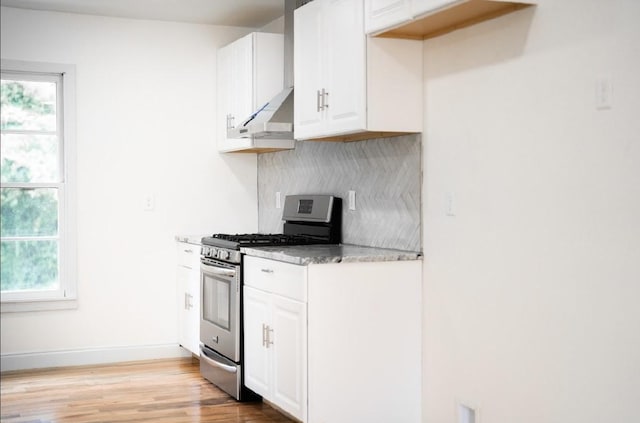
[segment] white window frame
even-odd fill
[[[1,73],[10,75],[23,74],[28,78],[39,75],[60,75],[57,99],[57,111],[60,115],[58,119],[59,124],[60,172],[60,183],[50,184],[58,189],[59,197],[58,231],[59,235],[59,289],[51,291],[6,292],[1,294],[1,312],[17,312],[68,309],[77,308],[77,259],[76,196],[76,142],[75,131],[76,123],[75,86],[76,72],[75,65],[1,59]],[[2,187],[13,187],[20,184],[3,184]]]

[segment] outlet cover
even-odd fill
[[[355,191],[351,190],[349,191],[348,192],[348,206],[349,210],[354,211],[356,210],[356,195]]]

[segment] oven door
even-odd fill
[[[201,298],[200,329],[200,339],[202,343],[218,353],[235,362],[240,362],[240,266],[211,259],[203,258],[201,262],[200,282]]]

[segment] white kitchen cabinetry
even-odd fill
[[[200,276],[200,246],[194,244],[183,242],[177,242],[177,254],[178,258],[177,275],[178,305],[178,341],[181,346],[196,355],[199,355],[199,335],[200,313],[200,292],[199,288]]]
[[[284,44],[282,34],[263,33],[253,32],[218,50],[217,57],[217,89],[218,109],[217,113],[218,139],[218,149],[222,152],[257,152],[285,148],[293,148],[294,140],[256,140],[249,138],[227,139],[227,129],[238,126],[254,112],[270,100],[283,89]]]
[[[300,266],[248,256],[245,260],[245,383],[268,400],[303,421],[311,423],[394,422],[419,423],[421,416],[421,260],[403,261],[317,264]],[[294,413],[288,402],[276,397],[274,387],[280,384],[285,398],[303,403]]]
[[[347,141],[422,132],[422,43],[410,40],[367,38],[364,32],[364,4],[362,0],[316,0],[296,9],[294,23],[294,138],[299,139],[319,139]]]
[[[365,33],[376,36],[415,39],[427,39],[437,36],[518,10],[531,5],[533,1],[516,2],[505,0],[365,0]]]
[[[304,420],[306,416],[307,398],[306,380],[307,334],[306,295],[299,288],[306,285],[306,269],[298,266],[249,257],[245,261],[244,307],[245,377],[246,386],[286,412],[299,419]]]
[[[412,0],[365,0],[364,8],[365,12],[365,32],[368,34],[400,24],[410,21],[413,17],[411,12],[412,6]]]

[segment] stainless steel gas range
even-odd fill
[[[205,378],[239,400],[249,400],[257,398],[256,394],[246,388],[242,371],[244,355],[242,337],[243,332],[242,309],[243,302],[242,287],[243,283],[242,272],[243,255],[240,250],[241,247],[249,247],[324,244],[339,244],[341,240],[342,204],[340,198],[328,195],[294,195],[285,197],[283,213],[283,234],[217,234],[202,238],[200,287],[201,293],[200,339],[200,371]]]

